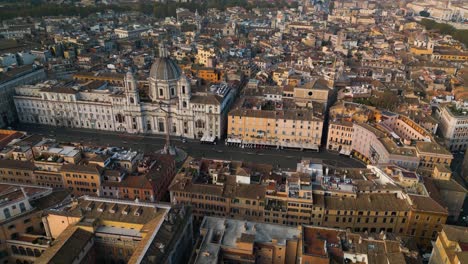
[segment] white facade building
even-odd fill
[[[143,33],[149,30],[150,28],[137,25],[135,25],[125,28],[118,28],[114,30],[114,32],[118,37],[119,38],[133,38],[140,37],[142,33]]]
[[[445,140],[445,145],[452,151],[465,151],[468,146],[468,110],[464,108],[457,109],[455,106],[442,106],[437,109],[436,114],[440,122],[439,128],[441,133]]]
[[[42,81],[46,78],[46,73],[44,68],[33,65],[26,65],[18,67],[9,70],[1,74],[0,75],[0,128],[6,127],[12,124],[17,121],[17,115],[15,109],[15,105],[13,99],[15,92],[15,87],[22,85],[36,83]]]
[[[61,84],[55,81],[47,81],[33,86],[29,85],[17,87],[14,99],[20,122],[69,127],[84,128],[132,133],[165,134],[168,129],[171,135],[189,138],[215,137],[222,138],[225,133],[227,111],[234,98],[235,93],[234,89],[228,89],[200,94],[192,94],[190,83],[175,62],[167,57],[167,52],[163,49],[160,53],[161,57],[156,59],[152,66],[148,80],[149,84],[149,91],[144,99],[140,99],[140,93],[132,73],[127,73],[124,87],[111,87],[106,82],[92,81],[82,84]]]

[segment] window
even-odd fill
[[[5,218],[10,218],[11,216],[9,208],[6,208],[3,210]]]
[[[13,254],[19,254],[19,251],[17,247],[15,246],[11,246],[11,251],[12,249]]]
[[[164,120],[162,119],[160,119],[158,120],[159,132],[163,132],[165,131],[164,126]]]
[[[120,122],[118,123],[123,123],[125,120],[124,116],[120,115],[122,114],[117,114],[116,119],[116,121]]]
[[[199,119],[199,121],[198,119],[195,123],[196,128],[205,128],[205,122]]]

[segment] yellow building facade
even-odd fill
[[[444,225],[441,231],[433,248],[432,254],[430,259],[429,264],[437,264],[442,263],[447,264],[451,264],[468,263],[468,253],[467,249],[468,241],[468,228],[464,227],[456,226]]]
[[[254,144],[276,146],[298,148],[303,148],[318,149],[321,140],[323,128],[323,120],[315,117],[311,111],[303,110],[283,110],[271,111],[247,109],[235,109],[228,114],[228,136],[237,138],[248,144]]]

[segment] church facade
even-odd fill
[[[206,137],[221,138],[225,135],[227,114],[236,94],[234,89],[223,87],[214,88],[207,92],[192,94],[190,82],[181,71],[177,64],[163,52],[160,57],[155,60],[151,68],[148,79],[149,89],[143,98],[133,74],[129,72],[125,75],[124,87],[114,87],[105,82],[99,81],[89,81],[85,83],[62,83],[52,80],[34,85],[28,85],[17,87],[15,91],[14,101],[20,122],[27,123],[34,123],[61,127],[82,128],[131,133],[158,134],[164,134],[168,132],[173,136],[197,139]]]

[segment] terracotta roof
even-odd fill
[[[14,139],[16,139],[22,137],[24,134],[20,132],[11,130],[0,130],[0,148],[3,148],[8,144]]]
[[[357,198],[348,197],[344,198],[340,197],[324,197],[325,201],[325,206],[327,209],[338,210],[351,210],[366,211],[370,210],[381,211],[409,211],[409,206],[406,200],[397,198],[397,196],[393,194],[365,194],[357,196]]]
[[[61,171],[64,172],[74,172],[83,173],[98,174],[100,175],[102,171],[102,169],[100,166],[96,165],[89,165],[69,164],[65,164],[61,167]]]
[[[76,260],[74,259],[79,256],[84,248],[90,241],[93,237],[93,233],[77,227],[66,228],[65,230],[54,242],[51,248],[47,249],[37,260],[38,263],[72,263]]]
[[[222,103],[223,99],[223,98],[217,95],[195,95],[191,97],[190,102],[193,103],[204,104],[215,105],[219,105]]]
[[[266,186],[262,185],[250,184],[249,185],[243,184],[239,184],[235,189],[235,196],[240,198],[257,199],[264,199],[265,197],[266,190]]]
[[[444,147],[434,142],[426,142],[420,141],[416,143],[416,148],[418,151],[419,152],[430,153],[434,153],[444,155],[448,155],[452,156],[452,154]]]
[[[312,111],[308,110],[291,109],[287,110],[275,110],[277,111],[269,110],[265,110],[243,109],[233,109],[228,115],[239,116],[252,117],[263,118],[276,119],[299,120],[303,120],[307,121],[316,120],[320,120],[316,117],[315,117]]]
[[[29,161],[11,160],[0,160],[0,168],[13,169],[23,170],[24,169],[29,170],[33,170],[35,169],[35,165],[31,162]]]
[[[151,183],[150,183],[146,177],[142,176],[127,176],[120,184],[120,186],[125,187],[133,188],[146,189],[152,189]]]
[[[448,214],[448,213],[447,209],[438,203],[432,198],[427,196],[417,195],[408,195],[408,196],[411,200],[413,204],[412,207],[416,210],[420,211],[433,212],[444,214]]]
[[[447,238],[452,241],[462,242],[464,243],[468,243],[468,228],[466,227],[457,226],[449,225],[443,225],[443,230],[446,234]]]

